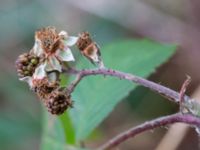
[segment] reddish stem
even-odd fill
[[[71,68],[70,70],[63,70],[63,72],[74,74],[78,75],[77,76],[77,79],[69,86],[68,90],[72,93],[76,86],[84,77],[94,75],[106,75],[116,77],[122,79],[128,80],[134,82],[150,89],[156,92],[165,97],[166,97],[173,102],[178,103],[180,99],[180,94],[177,92],[159,84],[153,82],[137,76],[127,73],[122,72],[115,70],[105,68],[99,69],[78,70],[77,70]],[[184,95],[183,96],[184,101],[189,101],[190,99],[188,96]]]
[[[109,150],[117,146],[122,143],[128,139],[129,139],[136,136],[137,135],[145,131],[154,129],[155,128],[172,124],[178,122],[180,122],[195,126],[200,127],[200,118],[197,117],[191,114],[186,114],[178,113],[171,115],[162,117],[149,121],[123,132],[116,136],[112,139],[107,142],[99,148],[97,149],[100,150]]]

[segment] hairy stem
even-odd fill
[[[174,102],[178,103],[180,99],[180,94],[177,92],[161,85],[145,79],[131,74],[118,71],[112,69],[102,68],[101,69],[97,69],[79,70],[72,69],[68,70],[62,70],[67,73],[76,74],[77,76],[77,78],[68,88],[69,91],[73,92],[74,89],[77,85],[84,77],[92,75],[106,75],[116,77],[122,79],[128,80],[136,83],[143,86],[148,88],[156,92]],[[185,100],[183,101],[188,101],[191,99],[187,96],[185,94],[182,98]],[[74,83],[75,81],[75,85]]]
[[[134,137],[139,134],[145,131],[155,129],[153,128],[169,125],[178,122],[180,122],[195,126],[200,127],[200,118],[197,117],[191,114],[186,114],[179,113],[175,114],[158,118],[144,123],[121,133],[110,140],[100,147],[99,146],[98,150],[109,150],[117,146],[128,139]]]
[[[136,127],[134,127],[118,135],[109,141],[99,148],[97,149],[100,150],[107,150],[115,147],[126,140],[139,134],[143,132],[154,128],[171,124],[178,122],[181,122],[189,124],[195,126],[200,127],[200,118],[196,117],[195,115],[199,114],[200,105],[198,102],[191,100],[191,98],[184,94],[187,86],[188,85],[190,80],[188,79],[184,83],[181,89],[180,93],[177,92],[171,89],[161,85],[145,79],[128,73],[126,73],[111,69],[103,68],[96,69],[78,70],[71,68],[67,70],[63,70],[63,72],[70,74],[74,74],[76,75],[76,79],[68,86],[67,91],[70,95],[72,93],[81,80],[85,77],[93,75],[99,75],[116,77],[118,78],[127,80],[138,84],[148,88],[156,92],[165,97],[171,101],[182,105],[184,105],[180,107],[186,108],[188,113],[187,114],[182,112],[176,114],[163,117],[147,122]]]

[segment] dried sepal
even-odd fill
[[[79,34],[79,36],[78,40],[76,44],[79,50],[84,51],[85,47],[86,48],[93,42],[91,38],[89,33],[87,32],[83,32]]]
[[[76,44],[81,53],[89,60],[90,60],[91,63],[96,64],[100,67],[104,67],[103,63],[101,59],[101,55],[100,50],[98,46],[91,38],[89,33],[88,32],[84,32],[79,34],[79,38]]]
[[[32,89],[35,91],[38,96],[40,100],[45,101],[46,101],[51,93],[59,87],[59,82],[49,82],[48,78],[46,76],[46,78],[35,80],[33,81],[33,85]]]

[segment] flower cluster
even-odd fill
[[[16,62],[16,66],[18,74],[20,80],[28,83],[30,87],[37,95],[42,101],[48,109],[50,113],[59,115],[63,113],[68,107],[72,107],[71,95],[64,89],[60,88],[59,80],[59,76],[62,72],[62,68],[65,64],[64,62],[74,61],[75,60],[70,48],[71,46],[76,45],[82,54],[91,61],[91,62],[100,66],[103,66],[101,62],[99,49],[96,43],[92,41],[92,40],[88,32],[79,33],[79,37],[73,36],[69,36],[64,30],[58,33],[55,27],[49,27],[51,26],[40,29],[35,32],[35,42],[33,48],[27,53],[21,54],[18,58]]]
[[[16,66],[20,81],[26,81],[29,85],[32,90],[35,91],[38,96],[44,103],[47,107],[49,112],[53,114],[60,114],[64,112],[68,107],[72,107],[72,102],[70,96],[63,90],[59,86],[59,75],[62,71],[63,62],[74,61],[74,57],[70,49],[70,47],[76,44],[78,37],[68,36],[67,32],[63,31],[62,30],[59,34],[54,27],[46,27],[39,30],[35,32],[35,42],[33,47],[30,51],[19,56],[16,62]]]

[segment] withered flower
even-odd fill
[[[58,33],[54,27],[47,27],[39,30],[35,32],[35,42],[33,48],[27,53],[21,54],[18,58],[16,62],[16,66],[20,81],[26,81],[29,85],[32,90],[36,93],[39,98],[45,105],[50,113],[58,115],[63,113],[67,108],[72,107],[72,102],[71,97],[64,89],[60,88],[59,77],[60,73],[62,72],[62,68],[63,62],[74,61],[73,55],[69,47],[75,45],[79,37],[72,36],[68,36],[67,32],[63,31]]]
[[[89,33],[87,32],[82,32],[84,33],[80,33],[79,35],[78,42],[77,40],[76,44],[81,53],[88,59],[89,59],[91,63],[96,64],[100,67],[104,67],[103,63],[101,59],[101,55],[100,50],[98,46],[91,38]]]
[[[35,32],[35,43],[33,49],[33,53],[40,57],[41,57],[45,60],[43,62],[45,65],[45,71],[49,72],[50,71],[54,71],[56,70],[60,72],[62,71],[62,62],[65,61],[74,61],[74,58],[72,53],[69,47],[74,45],[77,41],[78,37],[68,36],[67,32],[63,31],[62,30],[59,34],[56,30],[55,27],[45,27],[47,28],[43,28]]]
[[[40,100],[45,101],[47,99],[48,99],[49,94],[50,94],[55,90],[59,88],[59,82],[55,81],[57,82],[49,82],[48,78],[46,77],[42,78],[44,79],[33,80],[33,86],[32,88],[35,93],[36,91],[36,93],[40,99]]]

